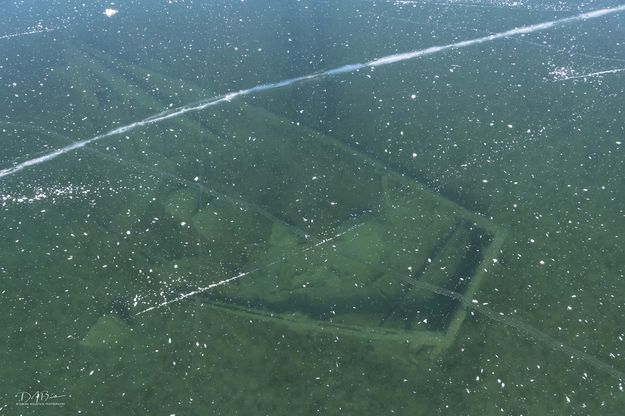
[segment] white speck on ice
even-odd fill
[[[105,9],[104,13],[108,18],[112,17],[118,13],[118,10],[109,8],[108,8],[106,9]]]

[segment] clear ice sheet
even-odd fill
[[[619,4],[527,1],[274,2],[141,2],[113,7],[119,12],[107,18],[104,5],[7,1],[0,19],[0,100],[0,170],[175,108],[259,86],[277,84],[217,106],[110,136],[0,180],[2,311],[5,340],[2,411],[13,412],[19,393],[45,389],[64,397],[60,412],[120,413],[131,407],[135,413],[235,413],[420,414],[619,414],[623,400],[622,262],[623,148],[623,14],[618,14],[376,68],[344,67],[386,56],[460,42]],[[489,272],[470,299],[461,297],[467,286],[445,285],[444,270],[459,262],[452,253],[483,234],[487,245],[494,237],[470,222],[459,222],[451,210],[417,198],[422,188],[507,231],[501,251],[490,257]],[[355,334],[353,329],[437,330],[458,309],[467,314],[452,343],[441,351],[410,348],[376,332]],[[383,173],[349,152],[349,148],[404,176],[417,187],[389,193]],[[435,305],[405,325],[410,309],[394,300],[398,285],[404,297]],[[286,86],[283,81],[335,69],[330,76]],[[416,204],[428,215],[391,220],[389,212],[413,211]],[[408,280],[420,271],[427,278],[417,284]],[[339,274],[339,284],[321,285]],[[328,138],[348,147],[329,145]]]

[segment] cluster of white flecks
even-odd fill
[[[70,185],[47,187],[36,187],[26,194],[2,193],[0,191],[0,206],[4,207],[16,204],[30,204],[41,201],[59,198],[69,198],[71,199],[77,196],[83,196],[92,192],[92,190],[82,185]]]

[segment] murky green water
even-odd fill
[[[618,2],[377,1],[137,1],[121,3],[3,1],[0,19],[0,257],[2,337],[0,380],[0,414],[312,415],[495,415],[619,415],[625,403],[624,321],[625,153],[625,12],[568,20],[519,36],[497,35],[516,27],[554,21],[598,9],[621,7]],[[405,59],[395,55],[436,46],[444,47]]]

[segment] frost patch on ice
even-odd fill
[[[553,76],[552,81],[554,82],[581,79],[585,80],[589,78],[600,78],[606,75],[618,73],[625,72],[625,68],[618,68],[612,69],[593,72],[588,72],[582,73],[569,66],[560,66],[553,69],[549,74]]]
[[[106,8],[104,12],[105,15],[110,18],[111,17],[115,16],[118,12],[118,10],[110,8]]]
[[[0,36],[0,40],[9,39],[13,38],[18,37],[43,33],[55,31],[57,29],[44,27],[42,24],[38,24],[36,27],[30,28],[26,31],[1,35]]]
[[[571,67],[561,66],[555,68],[550,72],[548,73],[553,76],[553,81],[557,81],[564,80],[577,75],[577,71],[573,68]]]
[[[30,204],[41,201],[52,199],[53,202],[60,198],[67,198],[71,199],[77,196],[83,196],[93,192],[92,190],[84,186],[67,185],[65,186],[43,187],[37,187],[27,194],[10,194],[0,193],[0,206],[4,207],[16,204]]]
[[[553,11],[572,11],[571,7],[560,2],[555,4],[534,4],[533,2],[525,0],[389,0],[396,6],[410,6],[414,7],[418,5],[423,6],[429,6],[458,7],[466,8],[470,7],[481,8],[523,9],[530,10]]]

